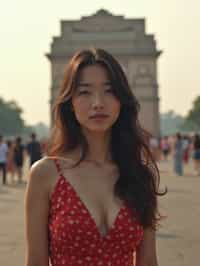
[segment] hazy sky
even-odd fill
[[[115,15],[123,15],[127,18],[146,18],[146,29],[147,33],[154,34],[157,41],[157,47],[164,51],[158,61],[158,79],[160,87],[160,111],[164,112],[170,109],[174,109],[179,114],[185,115],[192,106],[192,102],[196,96],[200,94],[200,2],[196,0],[154,0],[150,1],[140,0],[136,1],[132,0],[75,0],[71,1],[63,0],[36,0],[32,1],[28,0],[2,0],[0,14],[0,96],[7,100],[15,99],[24,110],[23,117],[28,124],[33,124],[40,121],[49,123],[49,107],[48,103],[50,96],[49,90],[50,86],[50,64],[45,55],[50,49],[50,45],[53,36],[58,36],[60,33],[60,20],[79,19],[85,15],[91,15],[101,8],[107,9]]]

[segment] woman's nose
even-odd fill
[[[102,94],[101,93],[97,93],[93,95],[92,99],[92,103],[93,107],[103,108],[104,106],[104,98]]]

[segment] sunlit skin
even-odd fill
[[[81,73],[79,83],[73,98],[72,97],[72,102],[73,108],[76,118],[81,125],[84,130],[87,130],[102,133],[110,129],[117,119],[119,115],[120,109],[120,102],[113,93],[113,89],[109,80],[106,70],[102,66],[98,65],[88,66],[83,69]],[[89,117],[97,113],[102,113],[109,116],[107,119],[99,120],[97,121]]]
[[[72,98],[72,105],[75,116],[77,120],[80,124],[83,132],[87,139],[90,147],[93,146],[93,155],[88,157],[93,157],[94,153],[97,160],[106,160],[105,157],[109,156],[107,151],[105,155],[105,151],[109,146],[110,132],[113,125],[118,118],[120,111],[121,104],[114,94],[107,72],[105,68],[99,65],[95,65],[91,66],[87,66],[81,71],[80,76],[79,82],[75,92]],[[91,118],[92,116],[97,114],[103,114],[107,116],[104,118]],[[101,154],[100,150],[104,150],[104,154],[103,158],[97,158],[97,154]]]

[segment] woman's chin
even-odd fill
[[[106,127],[101,125],[98,125],[94,126],[85,128],[87,131],[97,133],[104,133],[110,130],[110,127]]]

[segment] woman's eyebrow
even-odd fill
[[[109,81],[107,81],[102,84],[106,85],[111,85],[111,82]]]
[[[78,86],[83,86],[88,87],[92,85],[91,83],[85,82],[80,82],[82,81],[78,82]]]
[[[89,87],[93,85],[92,83],[88,82],[80,81],[79,83],[78,81],[78,86],[80,86]],[[106,81],[102,82],[102,85],[111,85],[111,82],[109,81]]]

